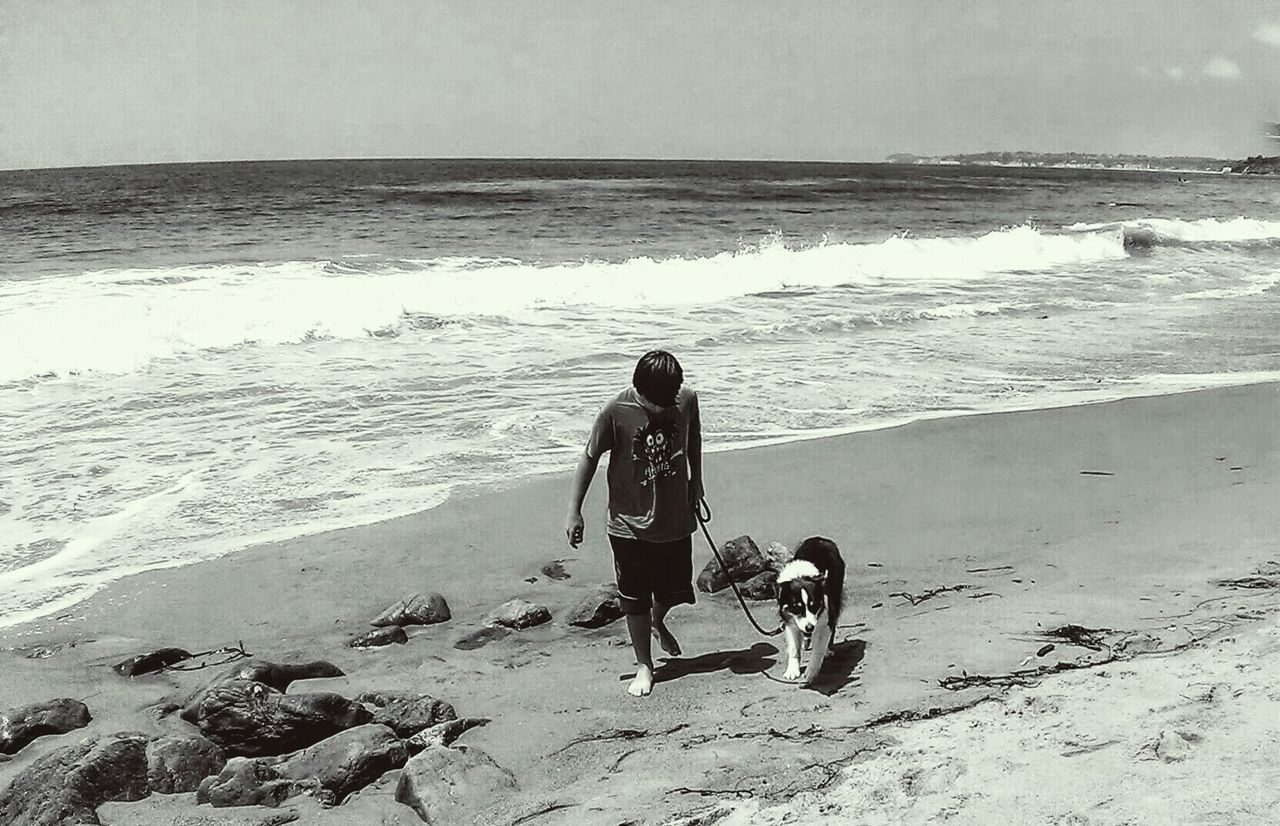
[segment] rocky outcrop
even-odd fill
[[[740,585],[739,589],[745,599],[764,600],[775,599],[777,595],[776,591],[777,571],[768,570],[753,577]]]
[[[410,737],[425,729],[440,723],[457,719],[457,714],[452,705],[426,694],[370,691],[358,695],[356,702],[364,704],[372,713],[372,722],[387,726],[402,738]]]
[[[598,628],[613,622],[623,616],[619,595],[616,588],[601,586],[585,596],[569,611],[567,621],[570,625],[586,628]]]
[[[85,726],[91,721],[91,715],[85,704],[75,699],[63,698],[10,709],[0,714],[0,754],[14,754],[40,736],[63,734]]]
[[[535,604],[522,599],[512,599],[500,606],[491,613],[488,619],[488,624],[501,626],[517,630],[521,630],[550,621],[551,613],[546,606]]]
[[[113,666],[113,670],[122,676],[133,677],[156,672],[176,663],[190,658],[192,654],[184,649],[173,647],[159,649],[148,653],[137,655]]]
[[[404,628],[398,625],[393,625],[377,628],[353,638],[347,645],[352,648],[362,648],[379,647],[394,644],[404,644],[408,642],[408,637]]]
[[[410,754],[416,754],[424,749],[436,746],[449,746],[462,734],[471,729],[487,725],[491,720],[487,718],[460,718],[436,724],[423,730],[406,739],[404,743]]]
[[[384,610],[371,624],[380,627],[388,626],[421,625],[433,624],[451,620],[451,613],[445,598],[438,593],[432,592],[427,594],[416,594],[406,597]]]
[[[101,804],[110,801],[137,801],[149,795],[146,736],[137,734],[118,734],[105,738],[89,738],[78,744],[59,749],[37,760],[20,772],[0,796],[0,822],[9,826],[68,826],[72,824],[100,824],[95,810]]]
[[[194,724],[198,709],[208,693],[224,683],[231,681],[252,681],[266,685],[279,692],[285,692],[291,684],[298,680],[344,676],[344,672],[332,663],[325,661],[315,661],[297,664],[280,664],[264,660],[247,660],[227,670],[199,690],[183,705],[182,718]]]
[[[165,794],[195,792],[204,778],[217,774],[225,767],[226,759],[221,749],[207,738],[194,734],[170,734],[155,739],[146,744],[147,778],[150,791]]]
[[[276,755],[306,747],[343,730],[374,721],[368,709],[339,695],[325,692],[286,695],[268,685],[253,680],[235,679],[219,683],[206,691],[191,712],[189,721],[197,726],[203,735],[223,749],[226,754],[236,756]]]
[[[729,572],[728,578],[714,555],[697,577],[697,587],[705,593],[714,593],[728,587],[730,579],[736,583],[745,582],[771,569],[770,563],[760,551],[750,536],[743,535],[725,543],[720,553]]]
[[[1249,174],[1270,174],[1280,172],[1280,156],[1260,156],[1251,156],[1242,161],[1236,163],[1231,166],[1231,172]]]
[[[197,803],[207,803],[215,807],[258,806],[277,807],[294,792],[294,781],[282,777],[274,768],[254,759],[243,757],[235,757],[228,761],[220,773],[205,779],[197,789]]]
[[[426,749],[410,759],[402,771],[394,799],[411,808],[428,824],[445,824],[467,822],[477,813],[503,795],[517,791],[518,786],[512,773],[498,765],[490,756],[481,750],[465,746],[454,748],[436,746]]]
[[[301,751],[273,767],[279,776],[300,781],[313,780],[332,797],[334,803],[339,804],[350,794],[368,785],[387,772],[404,766],[408,758],[406,747],[391,728],[380,724],[367,724],[341,732]]]

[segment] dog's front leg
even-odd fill
[[[823,622],[815,630],[813,636],[809,662],[807,666],[804,684],[810,687],[817,678],[828,652],[832,634],[831,630],[827,623]]]
[[[800,630],[793,622],[786,622],[785,627],[788,661],[783,677],[786,681],[797,681],[801,675],[800,659],[803,648],[803,642]]]

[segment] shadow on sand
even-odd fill
[[[861,639],[852,639],[832,645],[819,676],[810,688],[829,697],[854,680],[852,673],[865,657],[866,641]]]
[[[709,653],[689,658],[664,658],[654,671],[655,682],[667,682],[694,674],[706,674],[724,670],[737,674],[753,674],[762,673],[776,664],[777,647],[761,641],[745,649]],[[634,677],[633,673],[620,679],[628,680]]]

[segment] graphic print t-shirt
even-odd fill
[[[674,541],[690,535],[696,527],[688,498],[689,487],[687,450],[690,427],[698,425],[697,397],[692,389],[681,387],[674,406],[654,414],[645,408],[634,388],[627,388],[605,404],[595,422],[587,447],[588,454],[597,458],[607,451],[611,452],[608,468],[609,514],[607,532],[611,535],[654,542]]]

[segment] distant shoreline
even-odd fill
[[[1086,153],[1040,153],[1020,152],[992,152],[923,156],[904,153],[889,155],[885,162],[906,165],[925,165],[1012,168],[1077,169],[1145,172],[1167,172],[1209,174],[1266,174],[1280,170],[1280,157],[1251,156],[1242,160],[1236,160],[1190,156],[1096,155]]]

